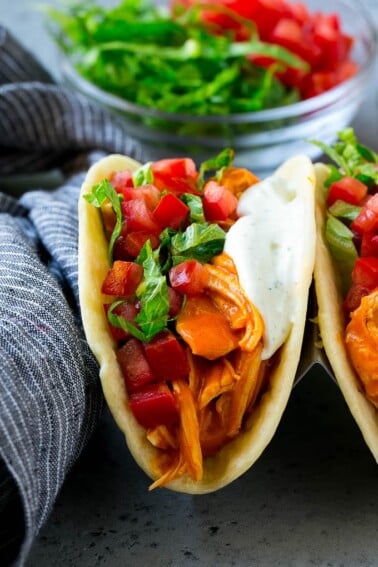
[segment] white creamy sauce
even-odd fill
[[[237,212],[240,217],[227,233],[224,251],[231,256],[237,268],[240,283],[250,300],[259,310],[264,320],[264,348],[262,354],[263,359],[269,359],[287,338],[295,316],[295,304],[304,252],[305,216],[304,202],[300,195],[300,188],[284,179],[274,175],[246,190],[240,199]]]

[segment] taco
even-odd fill
[[[314,170],[310,159],[301,156],[288,160],[270,177],[261,182],[249,170],[233,167],[233,151],[225,150],[197,168],[190,158],[160,160],[143,166],[128,157],[113,155],[103,158],[90,169],[83,184],[79,204],[79,289],[82,318],[87,340],[100,365],[100,376],[105,398],[135,460],[154,481],[151,487],[165,486],[176,491],[197,494],[214,491],[236,479],[256,461],[272,438],[287,404],[299,360],[304,331],[308,293],[313,271],[315,242],[314,199]]]
[[[317,184],[316,189],[316,214],[317,234],[316,257],[314,274],[318,311],[318,323],[323,346],[343,395],[374,457],[378,462],[378,193],[378,157],[376,153],[359,143],[353,130],[349,128],[339,133],[339,138],[333,147],[317,143],[333,162],[329,165],[315,164]]]

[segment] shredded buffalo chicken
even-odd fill
[[[251,410],[261,389],[264,376],[265,363],[261,360],[263,324],[260,314],[241,289],[233,262],[230,257],[223,253],[214,258],[212,264],[206,264],[207,279],[205,294],[188,298],[184,307],[177,320],[176,330],[186,343],[190,370],[188,381],[178,380],[172,383],[180,414],[180,424],[169,429],[165,426],[159,426],[147,432],[147,439],[158,449],[157,464],[160,476],[149,488],[162,486],[185,473],[195,480],[202,478],[203,459],[214,454],[239,433],[243,426],[244,418]]]
[[[378,408],[378,289],[375,289],[372,293],[362,298],[361,304],[351,315],[351,319],[347,326],[345,340],[349,356],[353,366],[363,385],[367,396],[374,405]]]

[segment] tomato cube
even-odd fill
[[[314,44],[310,35],[305,33],[307,29],[291,18],[284,18],[279,20],[273,29],[270,35],[270,41],[288,49],[311,64],[315,64],[321,53],[320,49]]]
[[[206,273],[207,274],[206,270],[202,264],[195,260],[187,260],[171,268],[169,272],[169,279],[172,287],[176,290],[183,294],[190,295],[197,295],[202,293],[207,281]]]
[[[378,194],[375,194],[368,199],[365,205],[356,219],[352,222],[351,227],[352,230],[360,234],[362,234],[367,231],[374,231],[378,229]]]
[[[118,171],[113,173],[110,178],[110,182],[118,193],[122,193],[125,188],[133,187],[133,182],[132,173],[128,170],[124,170],[122,171]]]
[[[371,290],[378,286],[378,257],[361,257],[356,260],[352,273],[352,280],[354,284],[358,284],[366,287]]]
[[[125,201],[135,200],[135,199],[144,201],[148,209],[148,210],[152,211],[157,204],[161,196],[160,190],[156,186],[151,184],[147,184],[136,188],[130,187],[126,187],[122,189],[122,193]]]
[[[116,307],[113,311],[113,313],[125,319],[131,323],[134,323],[135,318],[138,314],[138,310],[135,304],[125,301]],[[131,336],[127,331],[113,325],[108,321],[108,325],[113,338],[117,342],[125,340]],[[110,307],[110,304],[105,304],[104,307],[105,312],[107,313]]]
[[[360,249],[360,255],[364,257],[371,256],[378,257],[378,233],[375,231],[367,231],[363,233],[362,238]]]
[[[109,295],[113,295],[123,297],[128,297],[134,294],[143,276],[143,267],[135,262],[131,262],[116,260],[113,264],[112,268],[109,270],[101,288],[102,293]]]
[[[145,231],[139,231],[137,232],[132,232],[128,233],[124,236],[122,235],[116,240],[113,253],[115,259],[125,260],[137,258],[143,246],[148,239],[153,250],[159,246],[160,240],[156,234]]]
[[[370,293],[372,291],[368,288],[360,284],[353,284],[347,294],[344,300],[343,305],[343,310],[348,314],[358,308],[361,302],[362,298]]]
[[[366,185],[357,179],[349,176],[345,176],[339,180],[334,182],[330,185],[327,200],[327,205],[330,206],[338,200],[342,200],[350,204],[355,205],[359,204],[360,202],[367,194],[368,189]]]
[[[183,178],[188,177],[192,177],[196,178],[198,176],[196,166],[193,160],[189,158],[169,158],[156,161],[152,164],[152,171],[154,175],[158,175],[162,173],[168,175],[172,177],[178,177]]]
[[[154,217],[162,228],[170,227],[177,230],[179,227],[186,218],[190,210],[188,206],[172,193],[165,193],[160,200],[153,212]]]
[[[183,297],[179,292],[172,288],[173,287],[168,286],[168,291],[169,309],[168,313],[169,317],[176,317],[180,311],[182,306],[183,301]]]
[[[127,201],[123,201],[121,204],[122,212],[127,222],[127,228],[128,232],[146,231],[151,233],[158,234],[161,232],[161,228],[154,218],[152,212],[148,207],[143,199],[134,199]]]
[[[208,221],[220,221],[225,220],[236,211],[238,201],[231,191],[220,185],[215,181],[211,180],[206,183],[204,190],[203,204],[205,216]]]
[[[130,338],[122,347],[118,349],[116,354],[125,382],[127,390],[130,393],[138,391],[147,384],[151,383],[155,380],[155,376],[146,358],[141,342],[135,338]]]
[[[198,194],[199,192],[197,186],[198,173],[194,161],[189,158],[174,158],[170,159],[165,159],[154,162],[151,167],[154,177],[154,184],[161,190],[171,190],[177,194],[190,193]]]
[[[163,331],[158,334],[150,341],[143,344],[146,357],[158,380],[172,380],[187,376],[189,372],[189,366],[186,353],[183,347],[175,336],[170,331]]]
[[[134,416],[141,426],[147,429],[155,427],[159,425],[171,425],[178,421],[179,417],[178,407],[174,395],[165,383],[153,384],[146,387],[141,391],[131,394],[129,404],[131,410]]]

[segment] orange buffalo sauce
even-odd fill
[[[206,264],[207,278],[204,294],[187,298],[185,306],[177,318],[176,331],[187,345],[187,353],[190,369],[188,380],[174,380],[172,385],[179,408],[180,422],[171,428],[159,426],[147,432],[147,438],[159,451],[156,458],[156,467],[160,476],[149,488],[162,486],[185,473],[195,480],[202,478],[203,459],[214,454],[241,432],[245,418],[250,412],[261,389],[265,373],[266,363],[261,360],[263,324],[260,314],[245,295],[239,284],[234,265],[230,257],[223,253],[214,258],[212,264]]]
[[[378,408],[378,288],[371,293],[362,298],[360,305],[356,310],[351,313],[351,318],[346,328],[345,340],[348,353],[353,366],[363,385],[367,396],[374,405]]]

